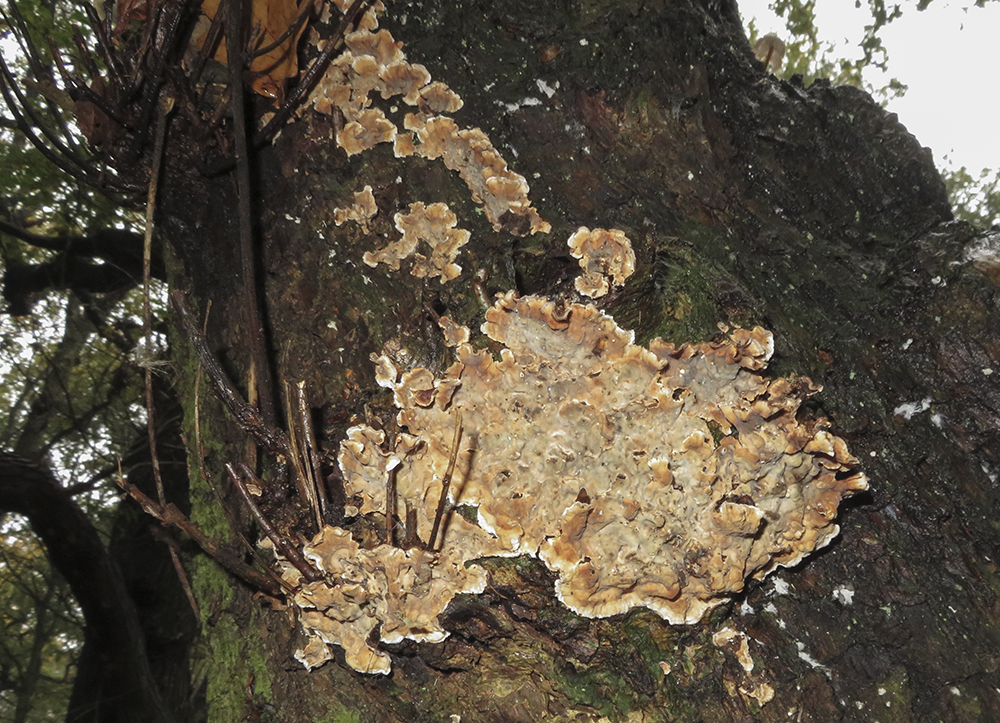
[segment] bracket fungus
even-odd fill
[[[583,272],[574,282],[576,290],[587,297],[598,298],[607,294],[610,289],[609,278],[614,286],[621,286],[634,273],[636,258],[630,241],[621,230],[590,229],[582,226],[567,241],[572,256],[578,260]]]
[[[457,172],[467,185],[474,201],[479,203],[496,231],[505,227],[504,219],[507,214],[522,218],[522,222],[508,229],[520,236],[539,232],[548,233],[551,228],[550,224],[542,220],[528,198],[529,186],[524,177],[512,171],[483,131],[477,128],[462,129],[450,118],[443,116],[425,117],[421,114],[409,113],[404,118],[404,128],[412,133],[421,141],[419,145],[414,144],[414,153],[430,160],[441,159],[447,168]]]
[[[335,208],[333,212],[334,222],[338,227],[349,221],[354,221],[360,225],[364,233],[369,233],[369,221],[377,215],[378,210],[371,185],[366,185],[361,191],[354,193],[354,202],[346,208]]]
[[[374,267],[381,263],[385,263],[395,270],[399,269],[400,261],[411,256],[415,259],[411,274],[417,277],[424,278],[440,277],[441,283],[456,278],[463,268],[454,261],[461,248],[469,241],[470,235],[468,231],[456,228],[457,216],[443,203],[434,203],[426,206],[421,201],[409,205],[409,214],[397,213],[394,218],[397,230],[402,234],[402,238],[375,252],[366,252],[362,258],[367,265]],[[416,249],[422,240],[429,248],[430,254],[425,256]]]
[[[395,509],[414,526],[409,550],[383,542],[361,547],[345,529],[326,527],[303,551],[326,574],[323,580],[304,584],[297,569],[279,558],[285,580],[301,590],[293,597],[310,643],[297,655],[309,668],[331,658],[330,644],[344,647],[349,665],[364,672],[389,672],[389,657],[372,643],[373,630],[387,643],[404,639],[439,641],[447,635],[436,620],[456,593],[483,591],[486,572],[472,561],[488,556],[536,555],[557,575],[556,596],[571,609],[585,617],[607,617],[644,605],[674,624],[698,622],[706,612],[777,567],[793,565],[837,536],[836,513],[841,500],[868,486],[845,442],[827,431],[825,420],[801,421],[795,416],[802,401],[820,389],[807,379],[766,379],[758,375],[773,351],[772,335],[762,328],[734,330],[726,340],[677,346],[655,339],[645,348],[598,308],[508,292],[488,310],[482,332],[501,346],[499,360],[461,340],[456,349],[457,361],[438,378],[421,367],[400,372],[390,361],[377,359],[380,384],[393,389],[401,433],[388,443],[384,433],[362,424],[349,430],[338,457],[352,511],[365,516]],[[434,513],[443,495],[447,503],[439,537]],[[476,515],[456,514],[456,506],[474,509]]]
[[[369,12],[364,28],[345,36],[346,50],[333,61],[310,95],[311,107],[317,112],[330,115],[339,110],[346,124],[336,135],[336,141],[350,156],[369,150],[382,143],[393,142],[395,157],[421,156],[429,160],[441,159],[447,168],[458,173],[470,190],[474,201],[480,204],[495,230],[505,229],[518,236],[549,231],[551,226],[541,218],[528,199],[529,187],[524,177],[512,171],[483,131],[477,128],[461,129],[453,119],[441,114],[457,112],[464,104],[459,95],[439,81],[433,82],[425,66],[407,62],[400,43],[385,29],[374,32],[377,23],[376,14]],[[406,105],[417,107],[417,112],[406,113],[402,123],[407,133],[401,133],[381,108],[371,107],[373,91],[385,101],[400,96]]]

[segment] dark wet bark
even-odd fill
[[[307,114],[257,157],[257,213],[268,341],[278,375],[305,383],[330,456],[348,426],[365,420],[391,425],[390,399],[376,386],[369,354],[400,339],[417,362],[434,370],[451,361],[432,320],[440,312],[477,328],[481,313],[470,278],[484,268],[487,292],[568,293],[577,270],[564,241],[580,225],[623,229],[639,255],[637,275],[601,304],[623,327],[636,329],[639,340],[699,341],[716,333],[716,323],[765,326],[776,332],[775,374],[807,374],[826,387],[806,412],[826,416],[862,460],[873,490],[844,509],[841,540],[794,570],[781,571],[696,627],[670,627],[645,610],[605,620],[579,619],[553,599],[551,576],[534,560],[488,561],[492,583],[485,594],[458,599],[445,614],[451,636],[443,645],[388,645],[395,671],[388,677],[365,677],[334,662],[308,674],[290,657],[299,642],[286,613],[272,611],[208,564],[196,570],[209,672],[208,703],[214,719],[412,721],[596,720],[640,711],[648,721],[994,720],[1000,717],[996,652],[1000,647],[1000,580],[996,565],[1000,408],[997,273],[967,260],[966,249],[983,234],[954,222],[930,153],[858,89],[777,81],[753,60],[733,2],[461,3],[395,3],[385,22],[410,55],[464,97],[459,124],[484,128],[512,166],[532,184],[532,198],[553,231],[525,239],[493,230],[472,204],[462,181],[435,162],[395,160],[388,145],[349,160],[330,140],[333,120]],[[246,389],[233,180],[224,175],[208,180],[196,173],[204,149],[171,129],[172,162],[161,184],[161,228],[171,241],[173,278],[202,309],[212,300],[208,337],[237,384]],[[446,286],[365,266],[360,257],[392,232],[391,214],[416,200],[449,202],[473,237],[460,260],[466,272]],[[206,467],[220,485],[222,464],[245,458],[245,439],[201,385],[201,424],[210,442]],[[380,210],[371,235],[332,222],[333,209],[367,184],[375,188]],[[710,641],[727,624],[751,636],[752,673]],[[275,481],[262,501],[281,527],[297,526],[293,492]],[[194,518],[221,531],[216,497],[198,480],[193,488]],[[194,367],[178,344],[189,448],[193,451]],[[746,691],[772,686],[775,699],[761,707]],[[904,403],[927,408],[907,418]],[[228,490],[225,504],[241,509]]]

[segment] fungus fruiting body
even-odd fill
[[[772,334],[760,328],[734,331],[723,341],[677,346],[655,339],[645,348],[592,305],[569,304],[509,292],[488,309],[482,331],[501,347],[499,358],[471,347],[461,329],[443,324],[456,347],[457,361],[438,378],[422,367],[400,371],[389,359],[376,359],[380,384],[393,389],[401,433],[393,440],[365,424],[351,428],[338,454],[347,496],[359,516],[384,514],[391,475],[399,519],[416,516],[415,537],[427,543],[460,423],[462,440],[447,496],[449,509],[433,549],[404,549],[382,542],[365,550],[345,529],[326,527],[303,551],[327,575],[323,581],[303,584],[295,567],[282,562],[284,578],[301,590],[293,597],[310,642],[298,655],[310,668],[331,657],[330,643],[344,647],[349,665],[367,672],[388,672],[389,657],[368,642],[375,629],[383,641],[443,639],[446,633],[436,620],[456,593],[482,591],[486,573],[471,561],[488,556],[536,555],[557,575],[556,594],[565,605],[585,617],[607,617],[644,605],[672,623],[693,623],[744,586],[745,580],[797,562],[834,538],[838,502],[868,485],[843,441],[828,432],[824,421],[800,421],[795,417],[802,400],[819,390],[807,380],[766,379],[758,375],[773,351]],[[455,506],[475,509],[475,515],[454,514]]]
[[[396,228],[402,235],[401,239],[375,252],[366,252],[363,257],[364,263],[373,267],[384,262],[395,270],[399,269],[400,261],[411,256],[416,260],[410,272],[415,276],[432,278],[440,277],[441,283],[457,277],[461,272],[461,266],[453,262],[461,248],[469,241],[470,232],[456,228],[457,216],[443,203],[425,204],[417,202],[410,205],[408,214],[398,213],[394,216]],[[418,248],[423,241],[430,254],[419,253]]]
[[[423,65],[407,62],[400,43],[385,28],[376,32],[377,18],[375,12],[368,12],[360,29],[345,36],[346,50],[336,58],[310,95],[311,108],[323,114],[341,113],[346,124],[336,135],[336,142],[349,155],[359,154],[383,143],[393,143],[395,157],[421,156],[430,160],[441,160],[447,168],[459,174],[495,229],[503,228],[518,236],[550,231],[550,225],[541,218],[528,199],[528,184],[524,177],[512,171],[484,132],[478,128],[464,129],[444,114],[457,112],[463,105],[462,99],[444,83],[431,80],[430,72]],[[376,94],[384,100],[400,97],[405,105],[417,107],[415,112],[406,113],[403,122],[405,133],[378,107],[371,107]]]
[[[575,279],[574,285],[578,292],[592,298],[598,298],[607,294],[611,286],[622,286],[627,278],[634,273],[636,258],[630,241],[621,230],[590,229],[582,226],[567,241],[572,256],[578,260],[583,273]]]
[[[323,664],[340,645],[351,668],[368,673],[389,673],[391,658],[376,642],[441,641],[448,635],[437,618],[457,594],[483,592],[488,577],[477,561],[484,557],[534,555],[556,574],[555,595],[582,617],[609,617],[644,605],[672,623],[694,623],[754,578],[760,579],[779,566],[793,565],[837,536],[836,514],[841,500],[868,486],[843,440],[827,432],[825,420],[801,421],[796,416],[802,401],[819,390],[807,379],[767,379],[759,375],[773,352],[773,336],[763,328],[736,329],[723,340],[677,346],[655,339],[644,348],[597,307],[507,292],[488,309],[482,331],[499,353],[473,348],[469,329],[441,316],[445,345],[455,349],[456,361],[441,374],[385,355],[374,356],[377,384],[392,390],[400,433],[392,437],[366,424],[350,427],[337,455],[346,495],[345,528],[325,526],[301,551],[318,572],[315,578],[274,552],[308,640],[295,656],[310,669]],[[442,83],[432,83],[425,67],[407,63],[400,46],[370,13],[313,93],[313,107],[319,112],[341,111],[346,122],[336,140],[349,155],[392,141],[394,156],[439,160],[459,174],[494,229],[520,236],[551,230],[528,200],[528,183],[508,165],[481,129],[464,129],[445,114],[459,110],[462,100]],[[414,203],[394,217],[401,238],[363,256],[365,263],[399,268],[401,259],[414,257],[413,275],[451,280],[461,273],[455,257],[469,238],[446,203]],[[574,287],[585,296],[602,297],[633,274],[637,257],[623,231],[582,228],[567,243],[583,270]],[[353,220],[365,227],[378,210],[369,188],[348,208],[335,211],[336,223]],[[415,108],[399,127],[372,103],[373,92]],[[360,516],[375,522],[382,535],[355,533]]]

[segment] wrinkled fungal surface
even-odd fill
[[[354,202],[346,208],[337,208],[333,210],[335,225],[340,226],[349,221],[353,221],[359,224],[365,233],[369,232],[369,222],[378,212],[371,185],[366,185],[363,190],[354,194]]]
[[[791,566],[835,538],[838,503],[868,485],[842,440],[827,432],[825,420],[800,421],[795,417],[802,400],[819,390],[807,379],[766,379],[759,376],[774,348],[769,331],[736,329],[726,340],[677,346],[656,339],[644,348],[592,305],[566,304],[510,292],[488,310],[482,331],[501,346],[500,360],[463,342],[456,348],[457,360],[440,378],[420,367],[401,372],[389,360],[379,360],[380,383],[393,389],[402,433],[388,441],[382,432],[363,425],[351,428],[338,454],[352,513],[383,519],[389,475],[394,479],[396,518],[416,517],[416,534],[427,543],[459,426],[461,430],[447,513],[433,551],[376,544],[365,549],[344,529],[327,527],[303,550],[329,577],[303,586],[294,598],[310,643],[297,655],[310,668],[330,658],[330,644],[344,647],[349,665],[365,672],[388,672],[389,657],[369,642],[377,628],[383,641],[444,639],[437,617],[456,593],[481,591],[486,581],[481,567],[465,564],[485,556],[537,555],[558,577],[555,590],[561,602],[585,617],[606,617],[645,605],[672,623],[693,623],[744,585],[748,576],[759,579],[778,566]],[[296,569],[282,562],[283,575],[294,585],[302,584]]]
[[[350,156],[372,149],[383,143],[392,143],[396,158],[415,156],[442,161],[446,167],[459,174],[495,229],[521,236],[550,231],[551,225],[542,219],[528,198],[529,187],[524,177],[512,170],[484,132],[478,128],[464,129],[444,114],[459,111],[463,105],[462,98],[440,81],[432,82],[427,67],[406,61],[401,42],[395,40],[387,29],[376,30],[382,7],[379,3],[365,14],[359,30],[345,36],[346,49],[333,61],[310,94],[309,105],[320,114],[343,114],[345,125],[336,135],[336,142]],[[403,119],[404,134],[381,108],[372,106],[375,94],[383,100],[401,98],[404,104],[416,107],[416,112],[406,113]]]
[[[468,231],[456,228],[457,216],[443,203],[425,204],[421,202],[410,203],[408,214],[397,213],[394,218],[397,230],[403,235],[400,239],[375,252],[366,252],[362,258],[367,265],[374,267],[381,263],[388,264],[393,270],[399,270],[401,260],[411,257],[415,260],[411,271],[412,275],[422,278],[440,277],[441,283],[455,278],[461,273],[462,267],[454,262],[461,248],[469,241],[470,235]],[[422,246],[425,254],[417,249]]]
[[[617,287],[621,286],[635,271],[636,258],[630,241],[622,231],[615,229],[609,230],[597,228],[592,230],[586,227],[581,227],[567,240],[571,255],[578,260],[583,273],[574,280],[575,287],[581,294],[594,298],[602,297],[608,293],[611,284]]]

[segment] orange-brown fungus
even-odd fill
[[[411,273],[415,276],[423,278],[440,277],[441,283],[456,278],[461,272],[461,266],[453,262],[461,248],[468,242],[470,235],[468,231],[456,228],[457,218],[445,203],[435,203],[425,206],[422,202],[411,203],[407,214],[397,213],[394,218],[396,227],[403,237],[376,252],[366,252],[362,258],[367,265],[374,267],[381,263],[385,263],[395,270],[399,269],[401,260],[413,256],[414,263]],[[419,242],[424,242],[429,250],[429,255],[418,251]]]
[[[378,212],[371,185],[366,185],[363,190],[354,194],[354,203],[346,208],[334,208],[334,222],[339,227],[348,221],[353,221],[359,224],[366,234],[369,230],[369,222]]]
[[[596,299],[607,294],[610,288],[609,279],[616,286],[621,286],[635,270],[635,255],[629,240],[621,230],[590,229],[582,226],[567,240],[571,255],[578,260],[583,272],[575,281],[575,288],[582,294]]]
[[[485,133],[478,128],[462,129],[449,117],[437,116],[427,119],[420,114],[408,113],[404,120],[404,128],[414,132],[420,143],[415,149],[415,153],[431,160],[441,159],[447,168],[457,172],[469,188],[474,201],[480,204],[495,230],[504,228],[507,214],[522,217],[523,223],[511,225],[508,230],[520,236],[541,232],[548,233],[551,224],[542,220],[528,199],[529,187],[524,177],[510,170]]]
[[[693,623],[742,587],[748,577],[759,579],[778,566],[793,565],[837,536],[836,513],[841,500],[868,486],[842,440],[826,431],[826,421],[798,421],[799,404],[819,389],[808,380],[765,379],[758,375],[773,350],[771,334],[763,329],[737,330],[726,340],[676,346],[657,339],[642,348],[609,317],[590,305],[564,304],[510,292],[488,310],[482,332],[502,346],[499,359],[464,342],[457,347],[457,361],[438,378],[419,366],[401,374],[390,364],[380,371],[380,383],[393,387],[401,433],[387,445],[384,433],[363,425],[351,428],[338,456],[347,495],[359,515],[383,514],[388,475],[395,475],[397,516],[416,512],[418,536],[427,543],[460,421],[462,432],[448,503],[477,509],[478,524],[455,512],[447,514],[433,552],[385,545],[363,550],[340,528],[326,528],[304,551],[330,577],[303,587],[295,597],[310,642],[298,656],[311,668],[330,657],[329,644],[342,645],[353,668],[370,672],[388,672],[389,656],[368,644],[372,630],[380,630],[382,641],[443,639],[437,617],[456,593],[481,591],[486,581],[481,567],[464,563],[486,556],[537,555],[557,576],[558,599],[582,616],[603,618],[645,605],[672,623]],[[298,570],[282,561],[284,578],[300,586]]]
[[[396,127],[388,120],[380,109],[373,108],[360,111],[357,116],[357,120],[350,122],[337,135],[337,142],[350,156],[370,149],[381,143],[392,142],[396,135]]]

